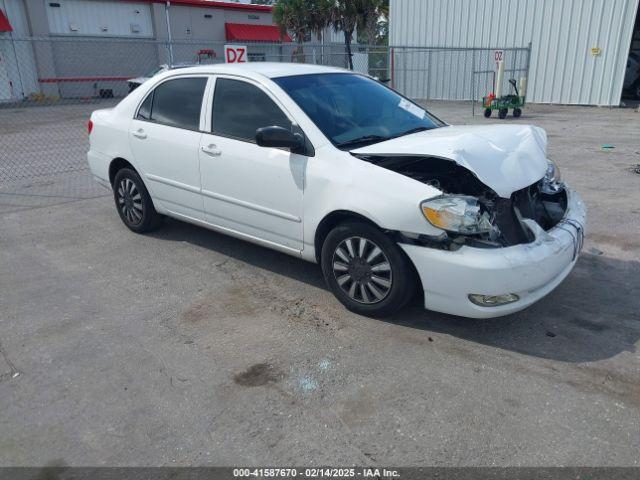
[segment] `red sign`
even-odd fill
[[[225,45],[224,49],[225,53],[225,59],[226,63],[247,63],[247,47],[239,45]]]

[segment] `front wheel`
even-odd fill
[[[513,111],[513,115],[516,119],[517,118],[521,117],[522,111],[520,108],[514,108]]]
[[[321,260],[323,274],[329,287],[336,297],[350,310],[360,314],[372,316],[389,316],[404,307],[414,294],[416,285],[415,275],[409,260],[396,243],[381,231],[373,226],[366,223],[353,221],[340,224],[329,233],[322,247]]]
[[[504,108],[502,109],[500,109],[498,113],[498,117],[501,119],[505,119],[506,118],[508,113],[508,109]]]

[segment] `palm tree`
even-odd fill
[[[353,62],[351,45],[353,38],[354,31],[358,25],[363,25],[372,18],[377,17],[379,8],[381,4],[381,0],[335,0],[334,7],[333,22],[333,26],[336,31],[343,31],[345,42],[345,46],[349,68],[353,71]]]
[[[313,3],[306,0],[278,0],[273,9],[273,17],[275,22],[280,28],[283,35],[289,32],[298,44],[294,54],[293,60],[303,63],[305,60],[303,47],[303,43],[310,33],[310,4]]]
[[[353,63],[351,45],[358,18],[358,9],[356,4],[359,3],[359,0],[336,0],[333,12],[333,27],[336,32],[342,31],[344,35],[346,53],[349,69],[353,70]]]
[[[362,13],[359,18],[357,27],[359,36],[362,35],[362,37],[366,39],[366,43],[370,45],[376,44],[380,31],[380,24],[381,18],[387,18],[389,5],[387,0],[373,0],[364,5],[363,6]]]
[[[308,20],[308,24],[311,32],[316,34],[318,40],[322,41],[325,29],[330,26],[333,18],[333,10],[335,6],[335,2],[332,0],[307,0],[308,10],[310,16]]]
[[[333,16],[334,0],[308,0],[308,11],[310,15],[308,22],[309,29],[316,35],[317,39],[322,45],[320,63],[324,65],[324,35],[326,30],[332,23]]]

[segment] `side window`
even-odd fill
[[[272,126],[280,126],[290,130],[292,126],[290,120],[282,111],[261,89],[247,82],[220,78],[216,81],[212,113],[212,130],[214,134],[233,137],[244,140],[254,142],[256,130],[263,127]]]
[[[148,94],[146,98],[140,107],[138,111],[137,118],[144,120],[151,120],[151,110],[153,98],[153,91]]]
[[[207,78],[179,78],[164,82],[154,89],[153,95],[149,95],[138,112],[138,117],[142,119],[141,114],[147,114],[145,107],[151,97],[151,108],[148,113],[150,120],[158,123],[193,130],[199,129],[201,107]]]

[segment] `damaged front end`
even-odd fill
[[[455,250],[464,245],[480,248],[499,248],[529,243],[535,240],[535,235],[527,223],[527,219],[534,221],[542,230],[549,231],[563,220],[568,202],[564,186],[560,181],[558,168],[551,162],[546,175],[538,181],[526,187],[511,193],[509,198],[502,197],[478,179],[474,173],[450,160],[437,157],[381,155],[355,155],[360,159],[427,184],[441,191],[443,195],[423,201],[420,207],[424,216],[432,225],[444,231],[437,237],[399,233],[401,242],[423,245],[441,249]]]

